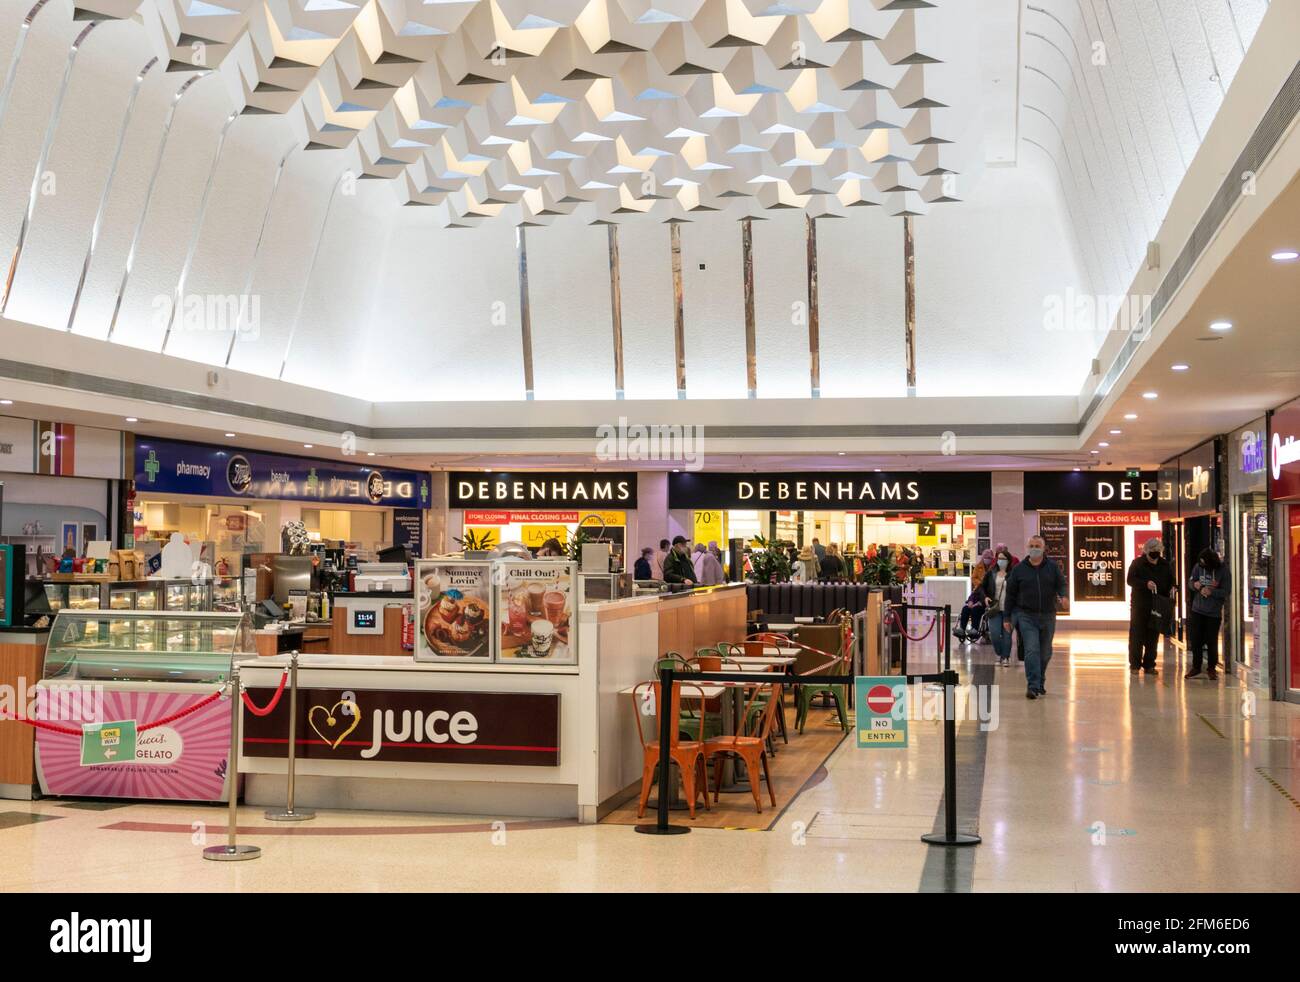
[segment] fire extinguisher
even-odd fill
[[[415,627],[414,621],[413,604],[404,604],[402,608],[403,617],[402,626],[401,643],[403,650],[411,651],[414,647]]]

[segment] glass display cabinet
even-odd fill
[[[63,610],[97,610],[101,605],[103,581],[71,582],[59,582],[47,581],[42,584],[50,610],[53,614]]]
[[[162,610],[162,581],[141,581],[116,581],[109,584],[106,608],[114,610]]]
[[[51,682],[191,683],[209,686],[226,682],[233,662],[256,654],[251,621],[245,613],[118,610],[77,611],[65,609],[56,616],[48,642],[42,679]]]

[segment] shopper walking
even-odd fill
[[[664,578],[664,573],[665,563],[668,557],[671,547],[669,540],[666,537],[659,542],[659,552],[651,559],[652,565],[653,579],[662,581]]]
[[[1192,598],[1187,627],[1188,644],[1192,655],[1192,666],[1184,677],[1188,679],[1198,677],[1202,670],[1202,650],[1205,649],[1208,679],[1217,680],[1218,646],[1224,605],[1231,589],[1231,575],[1227,566],[1213,549],[1206,549],[1200,555],[1190,577]]]
[[[1019,634],[1024,654],[1028,699],[1032,700],[1045,695],[1045,675],[1052,656],[1052,645],[1056,627],[1056,612],[1059,605],[1068,595],[1068,586],[1064,575],[1054,561],[1045,556],[1045,541],[1037,535],[1028,540],[1027,559],[1011,569],[1006,590],[1006,614],[1002,626],[1009,631],[1013,625]]]
[[[800,551],[794,568],[797,582],[808,583],[816,582],[819,570],[817,557],[811,546],[806,544]]]
[[[844,575],[844,563],[839,554],[839,547],[835,544],[831,544],[820,561],[820,576],[823,581],[835,581],[842,580]],[[816,548],[816,540],[814,540],[814,548]]]
[[[1131,674],[1137,674],[1140,670],[1153,677],[1157,675],[1156,661],[1160,634],[1166,619],[1158,604],[1159,598],[1175,599],[1178,593],[1174,569],[1163,557],[1163,544],[1160,538],[1152,537],[1145,542],[1142,555],[1131,563],[1126,577],[1130,590],[1129,666]]]
[[[720,585],[724,579],[721,565],[713,554],[709,552],[703,543],[698,543],[696,547],[693,563],[696,583],[703,586]]]
[[[826,549],[820,542],[818,538],[814,537],[811,544],[817,560],[819,564],[826,554]]]
[[[688,550],[688,540],[684,537],[679,535],[674,538],[664,561],[663,579],[666,583],[692,587],[696,585],[695,572]]]
[[[1004,625],[1004,618],[1007,607],[1007,589],[1011,568],[1011,554],[1004,548],[995,557],[994,567],[986,574],[981,583],[981,590],[987,610],[987,620],[990,637],[999,666],[1007,667],[1010,662],[1012,631]]]
[[[654,554],[654,550],[648,546],[642,549],[640,557],[636,561],[634,565],[634,579],[639,581],[655,579],[652,560]]]

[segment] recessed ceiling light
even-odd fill
[[[1171,366],[1171,370],[1177,372],[1183,372],[1189,370],[1189,366],[1184,363],[1176,363]]]
[[[1271,258],[1275,261],[1282,262],[1290,262],[1300,258],[1300,252],[1288,249],[1273,253]]]
[[[1134,413],[1128,413],[1124,415],[1124,420],[1134,420],[1138,419],[1138,415]]]
[[[1109,431],[1110,435],[1121,435],[1122,430],[1118,429],[1112,429]]]
[[[1099,442],[1098,446],[1102,448],[1107,448],[1111,445],[1107,442],[1103,441]]]
[[[223,435],[227,438],[232,438],[236,437],[236,434],[232,432],[228,432]]]
[[[846,455],[846,452],[841,452],[843,451],[839,452],[838,453],[839,456],[843,456]]]
[[[137,417],[125,417],[125,421],[129,423],[135,423],[139,421]]]
[[[306,443],[302,445],[304,449],[311,449],[315,446],[314,445],[309,443]]]
[[[372,457],[376,456],[375,452],[367,452],[367,456]]]
[[[1229,331],[1234,327],[1231,321],[1217,321],[1210,324],[1210,330],[1216,332],[1224,332]]]
[[[1154,400],[1158,398],[1158,393],[1153,391],[1143,392],[1143,398],[1149,400]]]
[[[1095,449],[1090,451],[1090,454],[1095,455],[1099,455],[1101,451]]]
[[[0,400],[0,405],[13,405],[13,400],[8,399]]]
[[[1081,471],[1081,468],[1077,466],[1073,468],[1073,471],[1077,472]]]

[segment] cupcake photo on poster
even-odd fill
[[[569,562],[533,562],[501,563],[498,567],[498,599],[497,614],[500,633],[499,644],[500,658],[539,661],[555,664],[575,664],[577,660],[576,639],[573,634],[574,564]]]
[[[417,561],[416,566],[416,643],[415,657],[416,661],[460,661],[489,662],[493,660],[492,641],[491,568],[488,563]]]

